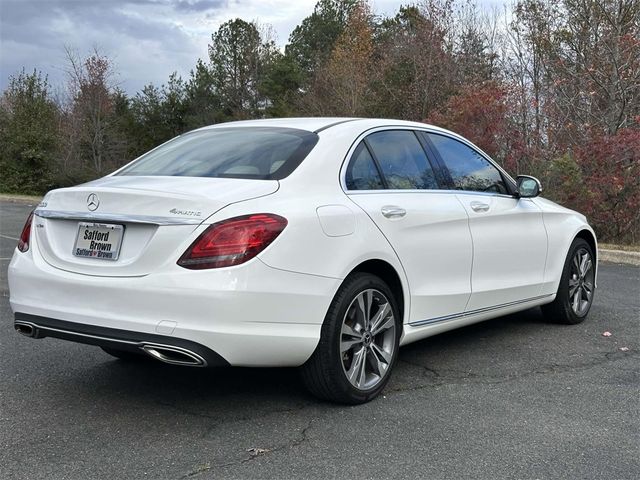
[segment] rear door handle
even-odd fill
[[[406,210],[398,206],[388,205],[381,208],[381,213],[387,218],[400,218],[406,216]]]
[[[489,210],[490,206],[489,204],[484,203],[482,202],[474,201],[470,203],[470,207],[476,212],[485,212]]]

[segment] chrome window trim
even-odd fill
[[[482,150],[469,141],[453,132],[442,131],[427,127],[412,126],[404,125],[389,125],[385,126],[379,126],[368,129],[361,133],[351,145],[341,165],[339,176],[340,185],[343,191],[347,195],[362,193],[414,193],[418,192],[457,193],[476,194],[512,198],[516,198],[512,195],[484,192],[478,192],[470,190],[410,189],[385,189],[363,190],[348,190],[346,183],[346,170],[356,148],[363,140],[367,136],[378,131],[397,130],[402,130],[417,131],[445,136],[462,143],[475,151],[497,169],[506,177],[507,181],[511,181],[515,186],[517,182],[500,166],[487,154]]]
[[[159,226],[178,225],[200,225],[204,219],[200,218],[186,218],[125,214],[110,214],[90,212],[47,210],[39,208],[34,211],[35,215],[42,218],[85,221],[103,223],[134,223],[155,225]]]
[[[438,323],[450,320],[459,319],[504,308],[521,304],[535,301],[555,296],[555,294],[548,294],[544,295],[533,297],[527,299],[510,302],[494,306],[482,308],[465,312],[423,320],[413,321],[408,324],[413,327],[421,326]]]
[[[453,190],[415,189],[374,189],[372,190],[350,190],[344,193],[348,195],[372,194],[387,193],[403,194],[401,193],[438,194],[453,194],[474,195],[509,198],[510,199],[516,199],[514,196],[503,194],[484,192],[479,192],[466,190]]]

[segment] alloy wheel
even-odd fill
[[[572,259],[569,280],[569,287],[568,291],[569,297],[569,302],[574,313],[580,317],[586,314],[591,304],[593,297],[595,275],[593,262],[590,253],[584,248],[579,248]]]
[[[346,312],[343,320],[340,337],[340,345],[341,359],[344,372],[350,383],[359,390],[368,390],[378,385],[388,372],[395,352],[396,323],[392,308],[388,298],[381,291],[374,289],[368,289],[361,292],[353,299]]]

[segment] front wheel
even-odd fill
[[[542,307],[545,317],[558,323],[571,324],[581,323],[586,317],[593,302],[595,290],[595,260],[594,253],[590,245],[583,238],[576,238],[570,248],[565,263],[556,297],[553,302]]]
[[[320,341],[313,355],[302,368],[302,378],[308,389],[315,395],[321,398],[339,403],[354,404],[364,403],[374,398],[382,391],[389,379],[398,354],[401,322],[396,299],[387,284],[378,277],[367,273],[357,273],[348,277],[338,291],[329,309],[322,328]]]

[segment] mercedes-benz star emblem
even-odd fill
[[[99,207],[100,203],[99,197],[95,193],[91,193],[87,198],[87,207],[90,211],[94,211]]]

